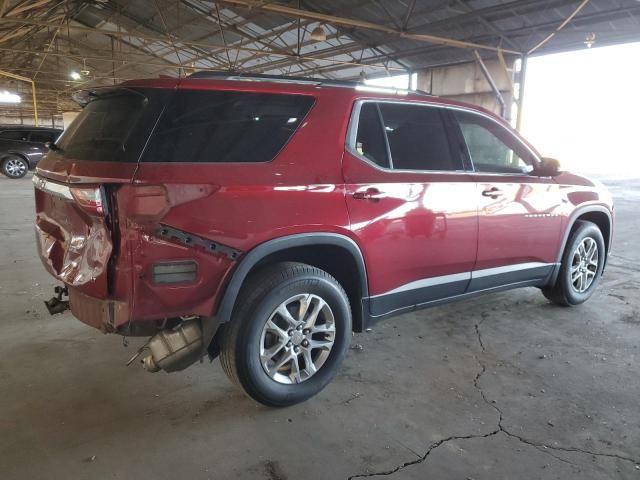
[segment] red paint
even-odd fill
[[[53,151],[38,164],[37,174],[63,184],[110,185],[110,224],[101,217],[89,216],[74,202],[53,197],[36,189],[37,226],[42,259],[49,272],[88,298],[109,299],[126,306],[113,328],[132,320],[153,320],[182,315],[211,315],[236,261],[156,237],[152,232],[161,223],[245,252],[261,243],[280,236],[308,232],[330,232],[344,234],[358,243],[366,262],[370,295],[377,295],[418,279],[530,261],[555,262],[563,233],[573,209],[585,204],[599,204],[611,210],[611,199],[606,191],[583,178],[565,173],[553,179],[530,176],[509,176],[463,173],[390,172],[378,169],[345,151],[345,138],[352,106],[358,98],[406,100],[456,106],[460,104],[420,95],[364,94],[356,89],[242,81],[160,79],[130,82],[125,85],[165,88],[220,89],[314,95],[317,101],[296,133],[273,162],[257,164],[119,163],[64,160]],[[198,280],[192,284],[167,286],[152,283],[151,268],[156,261],[191,259],[198,264]],[[88,238],[97,231],[101,240],[89,242],[76,253],[89,262],[79,268],[93,271],[94,281],[77,283],[61,272],[73,238]],[[503,196],[494,199],[480,195],[491,188],[500,188]]]

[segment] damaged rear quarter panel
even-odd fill
[[[210,185],[169,184],[165,185],[123,185],[117,190],[118,220],[120,234],[119,253],[113,287],[114,297],[124,298],[130,303],[130,318],[134,320],[152,320],[181,315],[209,315],[213,312],[214,301],[225,276],[234,262],[222,253],[207,251],[196,246],[186,246],[170,239],[160,238],[155,232],[168,213],[179,206],[189,209],[197,207],[190,204],[199,201],[206,201],[217,189]],[[167,284],[155,283],[153,279],[153,265],[159,262],[172,262],[177,261],[194,261],[197,267],[196,281],[187,283]]]

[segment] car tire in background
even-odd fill
[[[223,326],[219,338],[221,364],[228,377],[256,401],[271,407],[284,407],[304,401],[322,390],[335,376],[347,352],[350,343],[352,318],[349,300],[342,286],[327,272],[306,264],[291,262],[283,262],[266,267],[251,276],[241,291],[231,321]]]
[[[15,155],[10,155],[3,158],[0,167],[1,170],[4,175],[12,179],[18,179],[24,177],[29,169],[29,165],[25,159],[19,156]]]
[[[578,220],[574,226],[567,242],[563,255],[559,274],[554,286],[542,288],[543,295],[553,303],[563,306],[575,306],[588,300],[593,293],[601,277],[604,266],[606,251],[604,239],[598,226],[591,222]]]

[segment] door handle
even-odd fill
[[[352,194],[353,198],[359,200],[366,200],[374,202],[378,202],[385,195],[376,188],[368,188],[363,191],[357,191]]]
[[[503,195],[503,192],[496,187],[492,187],[491,189],[485,190],[482,193],[483,196],[493,198],[491,199],[496,199],[502,195]]]

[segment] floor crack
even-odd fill
[[[502,410],[497,406],[496,401],[487,398],[483,389],[479,383],[482,376],[486,371],[486,365],[477,354],[475,358],[480,367],[480,370],[474,379],[473,384],[480,394],[484,402],[495,410],[498,415],[498,431],[502,432],[508,436],[550,455],[559,460],[561,459],[545,450],[579,453],[602,457],[614,458],[625,461],[634,463],[636,466],[640,465],[640,459],[637,459],[623,455],[592,451],[571,446],[567,447],[550,445],[543,442],[537,442],[526,438],[520,435],[513,433],[504,427],[503,422],[504,419]],[[483,353],[487,352],[480,331],[481,321],[474,326],[478,342]],[[564,461],[568,463],[572,462]]]
[[[500,433],[500,429],[496,429],[488,433],[482,434],[476,434],[460,436],[453,436],[447,437],[432,443],[424,455],[415,460],[406,462],[392,469],[385,471],[352,475],[347,479],[350,480],[360,478],[391,475],[407,467],[424,462],[434,450],[442,445],[452,441],[479,438],[487,438]]]
[[[503,426],[503,413],[494,400],[489,400],[479,382],[488,368],[479,355],[473,355],[480,368],[473,380],[473,386],[480,394],[484,402],[495,410],[497,414],[497,428],[485,434],[456,435],[447,437],[432,443],[424,455],[414,460],[406,462],[392,469],[376,472],[351,475],[348,480],[360,478],[391,475],[407,467],[425,462],[433,451],[446,443],[458,440],[492,437],[500,433],[504,434],[536,449],[560,461],[574,465],[573,463],[556,455],[552,451],[579,453],[601,457],[613,458],[634,463],[636,467],[640,466],[640,459],[636,459],[622,455],[598,452],[572,447],[555,446],[530,440],[520,435],[511,432]],[[480,327],[485,318],[484,315],[481,320],[473,325],[482,354],[486,353],[486,348],[482,338]]]

